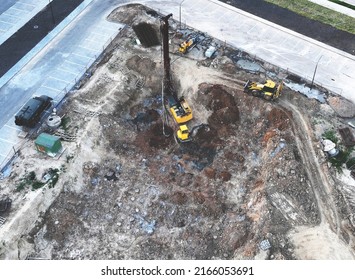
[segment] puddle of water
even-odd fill
[[[312,89],[304,84],[299,84],[291,82],[285,82],[284,84],[291,89],[300,93],[310,98],[316,99],[322,103],[324,103],[326,102],[325,98],[324,93],[323,93],[316,89]]]
[[[286,145],[287,144],[283,141],[282,140],[273,152],[271,152],[270,157],[272,158],[282,150]]]

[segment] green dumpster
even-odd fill
[[[36,138],[35,143],[36,149],[40,152],[48,154],[48,155],[53,157],[57,155],[62,149],[62,143],[61,145],[60,137],[52,135],[46,133],[42,133]]]

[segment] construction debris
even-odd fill
[[[153,33],[159,34],[162,15],[140,5],[120,6],[110,14],[109,20],[127,23],[127,27],[115,40],[116,46],[92,72],[92,77],[69,97],[58,113],[66,119],[56,133],[67,141],[68,153],[55,161],[36,152],[30,140],[12,166],[12,174],[0,182],[4,194],[11,193],[14,204],[6,219],[16,219],[16,227],[7,235],[8,245],[0,247],[0,258],[92,259],[252,259],[259,257],[277,259],[352,259],[354,238],[352,214],[355,210],[354,188],[342,188],[347,183],[335,184],[336,171],[324,164],[324,156],[313,139],[320,139],[321,133],[342,123],[329,106],[307,98],[285,87],[282,95],[274,103],[245,94],[242,87],[247,80],[261,81],[272,77],[279,81],[289,74],[257,60],[261,70],[251,73],[239,68],[232,56],[243,58],[247,55],[224,44],[206,35],[186,56],[178,54],[177,49],[182,40],[196,31],[186,29],[186,33],[177,36],[177,23],[170,18],[169,36],[171,41],[171,83],[176,94],[185,98],[194,114],[187,124],[192,128],[205,124],[194,131],[193,141],[177,144],[171,134],[177,129],[173,117],[166,111],[162,92],[163,64],[160,46],[147,47],[151,39],[144,43],[141,37],[151,38]],[[28,188],[13,192],[16,179],[26,175],[34,167],[42,179],[50,166],[63,172],[55,187],[33,191]],[[204,54],[211,45],[219,47],[214,58],[206,58]],[[19,215],[22,200],[34,208]],[[137,25],[141,47],[136,44],[137,33],[132,29]],[[26,246],[10,246],[20,242]],[[33,228],[28,231],[28,224],[33,224]]]
[[[355,146],[355,137],[353,133],[350,128],[346,127],[345,128],[341,128],[338,130],[340,135],[341,135],[343,141],[345,146],[350,147],[351,147]]]

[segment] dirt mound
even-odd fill
[[[206,105],[206,108],[213,111],[211,115],[208,119],[208,124],[213,128],[217,130],[220,136],[224,135],[228,132],[225,132],[227,126],[231,124],[236,124],[239,120],[239,111],[234,96],[228,92],[224,86],[218,84],[214,85],[206,84],[200,84],[199,86],[198,97],[202,104]]]
[[[277,108],[273,108],[267,115],[267,119],[271,124],[274,127],[280,130],[281,131],[285,130],[290,127],[290,122],[289,118],[287,114],[284,110]]]
[[[339,97],[330,97],[328,100],[328,102],[331,107],[340,117],[349,118],[355,117],[355,104],[343,98]]]
[[[123,6],[119,7],[112,12],[107,18],[111,21],[118,22],[126,24],[131,24],[137,19],[139,19],[139,16],[143,14],[143,13],[147,13],[147,15],[151,15],[155,17],[155,11],[148,8],[140,4],[130,4]]]
[[[136,55],[127,60],[126,65],[128,68],[141,74],[147,76],[156,70],[156,63],[149,58],[146,57],[142,58],[140,56]]]
[[[236,104],[234,97],[229,93],[225,90],[223,89],[221,85],[214,85],[210,87],[212,88],[207,89],[206,93],[210,98],[207,105],[207,108],[214,111],[227,107],[237,107]]]
[[[226,107],[214,112],[208,119],[208,122],[210,126],[216,128],[216,129],[224,125],[234,124],[238,122],[239,118],[239,113],[237,107]]]
[[[172,139],[173,135],[173,130],[171,127],[165,126],[163,130],[163,124],[160,122],[154,124],[150,127],[146,131],[138,133],[137,138],[136,136],[135,144],[144,152],[149,154],[154,150],[151,148],[160,149],[164,149],[171,145],[173,143]]]

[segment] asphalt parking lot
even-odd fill
[[[0,77],[2,76],[10,69],[26,54],[36,45],[52,30],[78,6],[84,1],[82,0],[55,0],[48,2],[42,11],[41,11],[32,18],[9,38],[0,45],[0,57],[1,61],[0,68]],[[13,26],[22,15],[34,14],[30,12],[35,9],[36,5],[35,3],[31,3],[17,2],[2,14],[0,18],[0,31],[6,32],[8,30]]]
[[[0,169],[21,145],[24,140],[18,136],[22,133],[22,129],[14,124],[14,116],[24,103],[34,95],[40,95],[44,94],[52,97],[55,104],[59,102],[84,74],[91,65],[123,27],[122,25],[106,21],[106,14],[101,10],[93,8],[90,4],[93,0],[85,0],[63,23],[67,27],[59,26],[53,30],[54,34],[59,27],[58,33],[54,35],[45,42],[41,41],[43,44],[32,60],[25,64],[12,78],[8,80],[4,86],[0,88],[0,106],[2,109],[0,119]],[[85,17],[80,17],[81,13],[85,13]],[[12,68],[6,75],[14,69]]]

